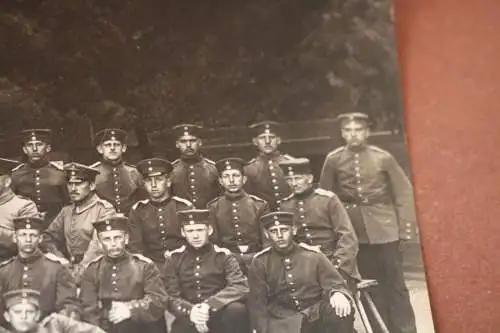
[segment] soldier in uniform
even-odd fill
[[[241,302],[248,292],[247,278],[243,275],[236,257],[227,249],[218,247],[210,242],[209,236],[213,230],[208,221],[208,210],[189,210],[179,212],[179,216],[182,226],[182,231],[188,244],[176,250],[172,251],[165,264],[164,275],[164,280],[169,297],[167,310],[176,317],[172,325],[172,333],[206,333],[210,332],[225,333],[248,333],[248,318],[245,305]]]
[[[69,317],[78,317],[80,309],[75,281],[67,267],[67,261],[50,253],[43,254],[38,247],[42,237],[41,233],[44,220],[37,217],[22,217],[14,219],[15,232],[14,240],[18,247],[18,255],[0,264],[0,292],[4,293],[12,290],[28,288],[41,292],[40,309],[42,318],[54,312],[58,312]]]
[[[42,243],[42,249],[58,256],[68,258],[73,267],[73,273],[78,282],[84,266],[97,257],[102,251],[92,224],[95,221],[103,219],[116,213],[112,204],[105,200],[100,198],[95,192],[95,179],[99,171],[78,163],[72,162],[64,165],[64,169],[67,175],[67,185],[72,204],[64,207],[47,229],[44,234],[44,239]]]
[[[13,241],[14,227],[13,219],[22,216],[34,216],[38,215],[38,211],[34,202],[28,199],[16,195],[11,189],[11,179],[9,173],[13,166],[19,164],[15,161],[4,159],[0,159],[0,261],[6,260],[16,255],[17,253],[17,247]]]
[[[276,210],[279,206],[280,201],[292,193],[291,188],[285,180],[283,173],[279,166],[279,162],[292,158],[291,155],[283,154],[278,150],[281,143],[281,139],[278,132],[279,124],[271,121],[264,121],[252,125],[249,127],[255,130],[255,136],[252,141],[259,151],[259,155],[253,159],[245,166],[244,173],[248,179],[245,188],[247,193],[253,194],[267,201],[272,211]]]
[[[335,150],[327,155],[320,177],[320,187],[335,192],[346,207],[359,241],[358,266],[363,278],[378,280],[379,285],[373,293],[375,303],[391,333],[416,333],[414,313],[409,298],[409,293],[404,280],[401,247],[411,238],[413,225],[416,219],[411,183],[392,155],[386,151],[374,146],[368,145],[366,141],[369,135],[368,116],[361,113],[347,113],[339,116],[342,137],[346,140],[346,145]],[[378,327],[373,319],[373,327]]]
[[[358,252],[358,240],[348,215],[343,205],[334,193],[323,189],[313,189],[313,177],[308,158],[298,158],[280,163],[287,181],[295,193],[281,201],[280,210],[294,213],[294,221],[297,231],[295,238],[298,243],[303,242],[309,245],[318,247],[340,271],[344,278],[348,279],[350,287],[354,287],[361,279],[356,262],[356,256]]]
[[[246,273],[247,268],[251,261],[254,254],[262,249],[264,241],[263,232],[260,221],[260,217],[270,211],[266,201],[253,195],[247,194],[243,188],[246,178],[243,172],[245,161],[239,158],[226,158],[215,163],[219,173],[219,181],[225,190],[224,195],[212,200],[208,205],[208,209],[210,213],[210,222],[214,229],[214,237],[215,243],[230,250],[241,258],[243,271]]]
[[[353,333],[354,314],[352,297],[346,284],[338,271],[323,253],[316,248],[303,243],[299,244],[294,242],[293,235],[296,229],[293,225],[294,213],[284,212],[273,212],[262,217],[262,221],[272,245],[256,255],[250,267],[248,276],[250,288],[248,304],[252,327],[255,333],[324,333],[328,332],[343,333]]]
[[[192,203],[185,199],[171,195],[171,183],[170,174],[172,170],[172,165],[169,161],[158,158],[152,158],[140,161],[137,165],[138,170],[143,176],[146,189],[149,194],[149,198],[138,202],[133,206],[129,215],[130,233],[130,241],[128,247],[132,253],[140,253],[151,259],[162,269],[164,265],[165,253],[167,251],[173,250],[185,244],[177,217],[177,211],[193,208]]]
[[[184,198],[192,202],[194,206],[201,209],[205,209],[208,202],[217,197],[220,191],[218,184],[218,174],[214,162],[206,158],[201,154],[200,149],[202,145],[200,134],[202,127],[190,124],[183,124],[172,127],[177,137],[176,146],[180,152],[180,158],[173,162],[173,170],[171,175],[173,195]]]
[[[6,309],[3,315],[11,327],[10,331],[0,327],[0,333],[93,333],[105,333],[103,330],[96,326],[73,319],[56,313],[51,314],[40,321],[41,312],[40,309],[41,304],[40,295],[38,291],[31,289],[19,289],[8,292],[3,295],[3,299]]]
[[[84,272],[81,285],[81,298],[83,305],[85,321],[99,326],[109,333],[136,333],[141,332],[164,333],[166,329],[163,315],[166,303],[167,295],[161,277],[160,272],[152,260],[139,254],[132,254],[125,249],[128,241],[128,220],[123,214],[105,219],[93,223],[105,253],[90,263]]]
[[[136,201],[146,198],[142,177],[136,168],[128,164],[123,161],[123,155],[127,149],[126,141],[127,139],[127,134],[124,130],[118,129],[104,129],[96,133],[95,139],[97,152],[101,155],[101,160],[90,166],[100,171],[96,178],[96,192],[102,198],[112,203],[118,213],[128,215],[131,207]]]
[[[27,163],[20,164],[12,170],[11,175],[12,182],[11,187],[14,193],[32,200],[36,203],[39,212],[44,214],[44,229],[49,225],[53,218],[57,215],[64,205],[69,204],[69,198],[65,184],[65,174],[61,165],[48,159],[48,154],[51,150],[51,138],[52,132],[48,129],[31,129],[22,131],[23,145],[22,149],[27,158]]]

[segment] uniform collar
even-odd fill
[[[311,184],[311,187],[305,191],[299,194],[294,194],[294,197],[298,199],[298,200],[302,200],[305,199],[310,196],[314,193],[314,188]]]
[[[367,145],[366,143],[359,146],[350,147],[352,146],[346,146],[346,150],[350,152],[357,153],[364,151],[367,149]]]
[[[32,255],[26,258],[24,258],[19,255],[18,256],[19,261],[24,264],[31,263],[39,259],[43,254],[40,249],[37,249]]]
[[[48,165],[50,162],[48,158],[45,157],[36,162],[32,162],[28,161],[27,164],[27,165],[33,169],[39,169],[44,167]]]
[[[199,255],[201,255],[205,254],[209,252],[213,249],[213,245],[210,241],[209,243],[200,248],[197,249],[188,244],[187,245],[187,250],[192,253]]]
[[[269,154],[267,154],[260,152],[259,155],[262,158],[266,160],[273,160],[280,157],[281,156],[281,152],[278,150],[275,151]]]
[[[298,246],[299,245],[294,242],[292,242],[291,246],[288,248],[283,250],[276,247],[273,247],[273,249],[279,256],[283,257],[291,255],[298,247]]]
[[[128,259],[130,258],[130,253],[127,251],[125,251],[124,254],[119,257],[114,258],[107,256],[106,255],[106,260],[112,264],[117,264],[123,262]]]
[[[149,202],[152,206],[156,207],[160,207],[164,206],[169,203],[172,199],[172,197],[171,192],[168,197],[162,201],[154,201],[150,199],[149,198]]]
[[[226,191],[224,194],[225,198],[229,200],[230,201],[235,201],[243,197],[246,193],[244,190],[240,190],[239,192],[233,193]]]
[[[13,199],[15,195],[13,191],[10,189],[6,189],[6,191],[0,195],[0,205],[4,204]]]
[[[124,163],[123,159],[120,158],[119,160],[115,161],[111,161],[105,160],[104,158],[100,160],[103,165],[111,166],[109,167],[115,167],[120,166]]]
[[[85,211],[94,206],[99,200],[99,198],[95,192],[94,192],[90,194],[89,195],[84,201],[79,204],[72,204],[74,205],[74,209],[77,214],[80,214]]]
[[[187,164],[195,164],[201,161],[203,158],[202,154],[197,154],[197,155],[190,157],[181,156],[180,159],[183,162]]]

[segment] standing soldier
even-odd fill
[[[305,244],[297,244],[292,240],[295,229],[293,225],[293,213],[285,212],[273,212],[262,217],[262,221],[272,245],[256,255],[250,267],[248,276],[250,288],[248,304],[253,332],[258,333],[324,333],[328,332],[343,333],[353,333],[354,312],[352,308],[353,300],[348,288],[338,271],[323,253],[316,248]]]
[[[259,151],[259,155],[248,163],[244,170],[244,173],[248,180],[245,188],[248,193],[253,194],[267,201],[272,211],[276,210],[279,206],[280,201],[291,194],[291,190],[284,177],[283,173],[278,164],[282,161],[290,159],[291,155],[283,154],[278,150],[281,143],[281,139],[278,132],[279,124],[271,121],[264,121],[252,125],[249,127],[255,130],[255,136],[252,141]]]
[[[60,257],[68,258],[73,266],[74,277],[78,280],[83,271],[83,267],[98,256],[101,252],[100,246],[93,228],[92,222],[103,219],[116,213],[112,204],[103,199],[99,198],[95,192],[95,180],[96,176],[99,172],[95,169],[86,166],[81,164],[72,162],[64,165],[64,169],[67,175],[67,185],[72,204],[64,207],[49,226],[45,232],[42,248]]]
[[[177,137],[176,146],[180,152],[181,157],[173,162],[173,169],[171,177],[173,195],[184,198],[192,202],[194,206],[201,209],[205,209],[208,202],[213,199],[219,194],[218,180],[218,175],[214,162],[206,158],[201,154],[200,149],[202,145],[202,141],[200,137],[202,127],[190,124],[183,124],[172,127]]]
[[[11,189],[11,179],[9,173],[13,166],[19,164],[15,161],[4,159],[0,159],[0,262],[9,259],[17,254],[17,245],[13,242],[14,226],[13,218],[24,216],[34,216],[38,215],[38,211],[34,202],[16,195]]]
[[[346,140],[346,146],[338,148],[327,155],[320,177],[320,187],[335,192],[346,207],[359,240],[358,267],[363,278],[378,280],[379,286],[373,293],[375,303],[391,333],[416,333],[415,319],[408,292],[403,276],[402,245],[411,238],[411,232],[416,218],[411,183],[392,155],[385,150],[366,144],[369,133],[367,115],[360,113],[347,113],[339,116],[342,137]]]
[[[264,242],[263,231],[260,221],[260,217],[270,211],[267,202],[253,195],[248,194],[242,189],[247,179],[243,173],[245,161],[239,158],[227,158],[217,162],[216,166],[219,173],[219,182],[225,190],[224,195],[212,200],[208,205],[208,209],[210,213],[210,222],[214,229],[214,235],[215,243],[230,250],[232,252],[238,254],[241,258],[243,263],[242,268],[245,273],[255,253],[261,250]]]
[[[39,212],[44,214],[44,218],[45,222],[43,228],[45,229],[59,212],[63,206],[69,203],[69,198],[65,184],[65,174],[60,164],[48,160],[48,153],[52,150],[51,141],[52,131],[48,129],[31,129],[22,131],[22,135],[23,145],[22,149],[27,158],[27,163],[21,164],[13,169],[11,175],[12,183],[11,187],[14,192],[19,195],[33,200],[37,206]]]
[[[140,253],[151,259],[157,264],[160,269],[164,266],[165,255],[166,251],[171,251],[185,244],[178,221],[177,215],[177,211],[193,208],[193,206],[188,200],[171,195],[171,184],[170,173],[172,170],[172,165],[169,161],[158,158],[152,158],[140,161],[137,165],[138,170],[143,175],[146,190],[149,194],[149,198],[138,202],[133,206],[129,215],[130,233],[130,241],[128,247],[132,253]]]
[[[0,333],[92,333],[106,333],[98,327],[58,314],[54,313],[40,321],[41,311],[40,312],[41,301],[39,292],[32,289],[20,289],[8,292],[3,295],[3,299],[5,307],[4,317],[9,324],[11,330],[4,329],[0,327]]]
[[[356,256],[358,252],[358,241],[347,212],[338,198],[334,193],[323,189],[314,189],[313,184],[314,179],[310,167],[308,158],[298,158],[280,163],[287,181],[293,190],[294,194],[283,200],[281,204],[280,210],[294,213],[294,223],[297,229],[296,240],[312,246],[318,246],[340,272],[349,282],[350,288],[354,287],[361,279],[356,262]]]
[[[42,237],[41,232],[44,220],[37,217],[21,217],[14,219],[15,232],[14,240],[18,248],[18,255],[0,264],[0,293],[25,288],[35,289],[41,293],[40,309],[42,318],[54,312],[59,312],[70,317],[79,316],[79,303],[77,297],[77,290],[75,282],[67,266],[67,261],[50,253],[44,255],[38,248]]]
[[[206,333],[210,332],[225,333],[248,333],[248,320],[246,307],[241,301],[248,293],[247,279],[243,274],[236,258],[228,249],[218,247],[209,241],[209,237],[213,230],[208,221],[208,210],[188,210],[179,212],[183,234],[186,238],[187,244],[179,249],[172,251],[165,264],[164,277],[169,297],[167,310],[176,317],[172,325],[172,333]]]
[[[85,321],[99,326],[109,333],[164,333],[166,329],[163,316],[167,295],[165,291],[159,270],[151,260],[139,254],[131,254],[125,249],[128,242],[128,218],[119,215],[93,223],[105,253],[90,263],[83,275],[80,294],[83,305]]]
[[[137,201],[145,198],[146,196],[141,175],[136,168],[128,164],[123,161],[123,155],[127,149],[126,141],[127,139],[127,134],[124,130],[118,129],[104,129],[96,133],[95,140],[97,146],[97,150],[101,157],[101,161],[94,163],[91,167],[98,170],[99,174],[96,178],[96,191],[99,196],[113,204],[117,212],[127,215],[132,205]]]

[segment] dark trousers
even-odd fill
[[[249,333],[249,320],[247,310],[245,304],[238,302],[233,302],[212,315],[207,323],[211,333]],[[171,329],[172,333],[199,333],[187,317],[179,317],[174,320]]]
[[[124,321],[117,324],[112,324],[108,322],[102,327],[108,333],[166,333],[167,331],[166,325],[164,317],[156,321],[151,323],[139,322],[135,322],[129,319]]]
[[[358,264],[361,275],[364,279],[373,279],[378,281],[378,285],[370,291],[376,306],[390,333],[416,333],[416,329],[414,312],[410,302],[409,293],[404,280],[402,254],[399,248],[399,241],[383,244],[360,244],[358,256]],[[375,332],[379,332],[379,328],[370,311],[367,311],[370,321]],[[369,308],[366,304],[365,309]]]
[[[306,319],[303,320],[301,329],[301,333],[352,333],[354,330],[353,326],[354,322],[354,306],[350,315],[346,317],[341,318],[336,315],[335,311],[327,301],[321,307],[319,317],[319,319],[311,322]]]

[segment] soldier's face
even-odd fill
[[[145,187],[150,196],[153,200],[157,199],[161,199],[168,196],[170,185],[171,187],[171,182],[167,175],[162,174],[160,175],[148,176],[144,178]]]
[[[111,230],[109,231],[103,231],[99,232],[98,237],[106,254],[112,258],[121,256],[125,252],[125,248],[128,243],[129,236],[125,231],[119,230]]]
[[[4,313],[4,317],[6,321],[10,323],[16,332],[23,332],[21,333],[32,331],[35,327],[40,317],[40,312],[36,306],[32,304],[28,303],[19,303],[13,305]]]
[[[11,179],[9,175],[8,175],[1,175],[0,178],[0,193],[4,193],[9,187],[10,189]]]
[[[272,244],[276,247],[282,249],[288,248],[292,244],[293,240],[293,236],[294,232],[293,227],[289,226],[277,225],[279,226],[273,226],[267,229],[266,233]]]
[[[285,176],[285,180],[286,180],[288,184],[292,189],[295,194],[300,194],[306,191],[311,188],[313,181],[313,176],[309,174],[299,174],[301,175]]]
[[[36,162],[42,159],[51,151],[51,147],[48,143],[38,140],[32,140],[34,141],[29,141],[24,143],[23,148],[23,152],[27,155],[29,162]]]
[[[209,237],[213,231],[212,227],[205,224],[201,224],[187,225],[183,226],[181,231],[186,240],[192,247],[197,249],[202,247],[209,242]]]
[[[197,155],[202,145],[202,140],[192,135],[186,135],[179,137],[179,138],[176,142],[176,147],[179,149],[182,156],[186,156],[188,157]]]
[[[20,229],[15,232],[14,237],[14,242],[17,243],[18,249],[20,253],[27,255],[34,253],[38,247],[41,240],[41,235],[39,231],[34,229]]]
[[[341,131],[342,136],[346,142],[347,145],[352,147],[359,146],[365,144],[367,139],[369,135],[369,130],[365,122],[361,121],[351,121],[343,124]]]
[[[94,182],[86,181],[78,181],[74,180],[76,181],[71,181],[66,184],[72,202],[77,203],[82,201],[86,199],[95,188],[95,186]]]
[[[125,152],[128,146],[117,140],[106,140],[97,146],[98,153],[102,156],[104,160],[109,161],[115,161],[120,160]]]
[[[270,154],[278,150],[278,148],[281,142],[281,138],[280,137],[273,133],[263,133],[253,139],[253,144],[257,147],[259,151],[265,154]]]
[[[226,191],[233,193],[239,192],[243,187],[247,180],[247,178],[242,174],[241,170],[233,169],[228,170],[224,170],[219,178],[219,181]]]

